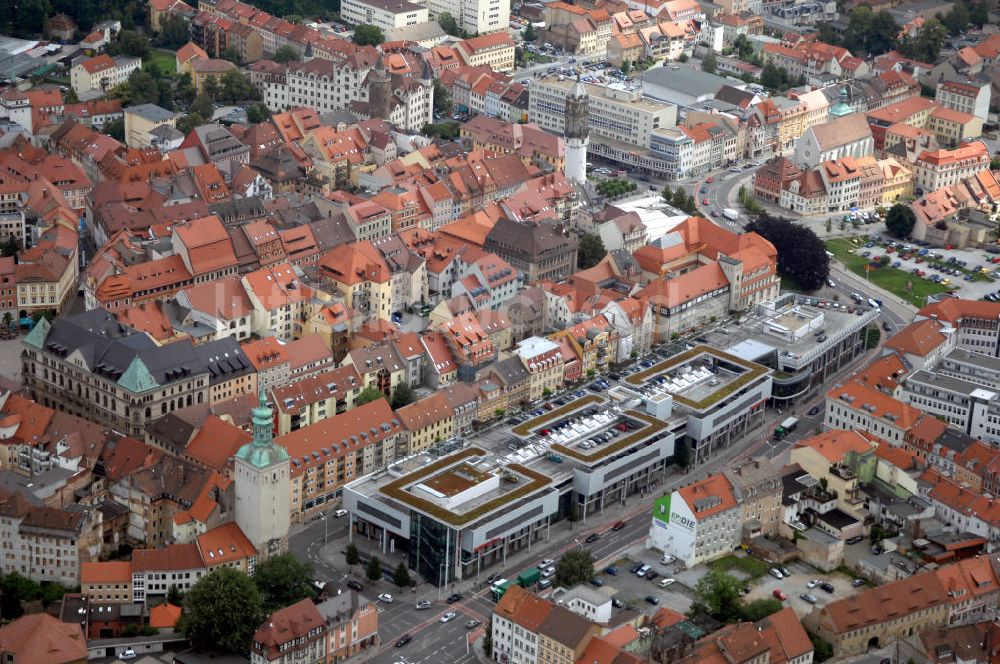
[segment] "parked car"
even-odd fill
[[[657,605],[661,602],[660,601],[658,597],[654,595],[648,595],[645,597],[645,601],[652,605]]]
[[[667,577],[661,580],[658,584],[660,588],[665,588],[675,583],[675,579]]]
[[[864,539],[864,537],[859,535],[846,539],[847,544],[852,545],[862,542]],[[892,328],[890,326],[887,330]]]
[[[412,641],[412,636],[408,634],[405,634],[397,640],[395,644],[395,648],[401,648],[403,647]]]
[[[364,590],[364,586],[359,582],[355,580],[351,579],[346,582],[346,585],[353,590],[360,592]]]
[[[604,584],[604,580],[599,577],[592,577],[589,582],[594,586],[597,587],[602,587]]]
[[[556,562],[552,559],[544,559],[537,565],[538,569],[544,569],[553,565]]]
[[[826,592],[831,594],[835,592],[835,587],[831,583],[827,582],[823,582],[819,584],[820,588]]]
[[[799,597],[804,601],[810,604],[817,604],[817,599],[814,595],[807,593],[802,593]]]
[[[807,588],[811,589],[816,587],[816,586],[820,585],[821,581],[820,579],[813,579],[807,583]]]
[[[772,593],[773,597],[779,600],[783,601],[787,599],[787,595],[779,588],[776,588]]]
[[[386,603],[393,603],[393,595],[386,593],[382,593],[377,596],[377,599]]]
[[[431,601],[427,600],[422,600],[417,602],[415,606],[415,610],[424,610],[429,609],[433,605]]]
[[[820,406],[814,406],[808,411],[807,415],[810,417],[814,416],[820,412]]]
[[[852,580],[852,587],[858,588],[866,584],[865,580],[858,578],[856,578]]]
[[[606,567],[603,571],[607,574],[612,576],[616,576],[618,572],[617,567],[613,565],[611,565]]]
[[[660,559],[660,563],[664,564],[668,564],[673,563],[676,559],[674,556],[665,554]]]
[[[479,620],[473,619],[471,620],[470,620],[465,623],[465,627],[468,629],[473,629],[479,626],[481,623]]]
[[[791,576],[791,573],[786,566],[778,566],[778,568],[786,578]]]
[[[776,568],[771,568],[768,573],[772,575],[772,576],[779,580],[784,578],[784,576],[780,570]]]

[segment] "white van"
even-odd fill
[[[672,578],[663,578],[658,584],[661,589],[671,585],[676,581]]]

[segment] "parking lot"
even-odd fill
[[[632,555],[622,558],[612,565],[617,574],[611,575],[605,568],[598,571],[597,577],[603,584],[598,590],[626,605],[647,614],[653,614],[659,607],[666,606],[683,614],[690,608],[692,601],[692,590],[678,581],[663,589],[659,585],[664,578],[674,578],[672,565],[659,564],[659,552],[649,551],[646,556]],[[639,577],[630,571],[640,561],[651,566],[654,578]],[[645,600],[649,596],[655,597],[659,602],[656,606]]]
[[[889,241],[873,239],[864,243],[859,242],[854,253],[874,261],[886,255],[891,267],[918,278],[933,280],[950,289],[955,289],[960,297],[971,299],[982,299],[1000,291],[1000,285],[995,280],[1000,274],[1000,261],[1000,255],[991,254],[981,250],[961,249],[946,249],[920,246]],[[973,278],[978,271],[981,276]]]
[[[775,589],[781,589],[787,597],[785,604],[791,606],[800,616],[810,613],[814,607],[821,607],[833,601],[857,594],[859,589],[852,586],[853,577],[837,572],[825,574],[800,561],[793,561],[784,566],[791,572],[791,576],[780,580],[768,574],[751,586],[751,592],[745,597],[746,601],[773,597]],[[813,580],[831,583],[835,589],[833,593],[824,592],[818,585],[811,589],[806,586]],[[800,598],[801,594],[811,594],[816,600],[814,605]]]

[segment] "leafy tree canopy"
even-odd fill
[[[695,596],[689,614],[693,616],[700,613],[706,614],[722,622],[728,622],[738,619],[741,615],[742,608],[739,592],[741,582],[733,576],[713,568],[697,582],[694,592]]]
[[[231,653],[242,653],[248,648],[253,634],[264,617],[260,593],[249,577],[240,571],[224,566],[201,578],[186,595],[180,625],[181,632],[198,648],[220,648]]]
[[[151,44],[149,38],[143,34],[135,31],[123,29],[119,34],[116,40],[110,43],[106,49],[108,54],[112,56],[119,55],[125,55],[137,57],[144,59],[149,58],[151,51]]]
[[[369,560],[366,569],[366,577],[368,580],[373,582],[379,580],[382,576],[382,568],[381,561],[376,556],[372,556]]]
[[[368,386],[361,391],[355,401],[355,406],[357,406],[365,404],[375,400],[385,398],[385,395],[378,389],[374,386]]]
[[[596,265],[606,256],[607,252],[599,235],[595,233],[588,233],[583,235],[580,241],[578,249],[578,268],[584,270]]]
[[[400,383],[392,393],[391,406],[394,409],[401,408],[412,403],[416,400],[416,395],[412,388],[407,383]]]
[[[827,280],[829,273],[829,257],[826,252],[826,247],[822,240],[810,229],[782,218],[761,214],[757,219],[746,226],[746,230],[756,232],[774,245],[778,254],[778,272],[794,280],[803,289],[809,291],[821,288]]]
[[[301,60],[300,54],[293,46],[286,44],[277,49],[272,59],[276,62],[280,63],[284,63]]]
[[[304,599],[315,597],[316,593],[313,583],[313,569],[311,565],[300,561],[292,554],[284,553],[257,565],[253,580],[260,594],[264,612],[269,613]]]
[[[885,222],[887,230],[892,236],[901,239],[908,238],[914,227],[916,220],[915,214],[910,207],[897,202],[889,210],[886,216]]]
[[[355,27],[353,35],[353,42],[360,46],[368,45],[375,46],[382,44],[385,40],[383,31],[377,26],[366,24],[362,24]]]
[[[589,581],[594,576],[594,560],[590,550],[579,547],[568,551],[560,557],[556,564],[555,585],[565,587],[571,587],[583,582]]]

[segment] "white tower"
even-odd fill
[[[258,560],[264,560],[287,551],[290,522],[290,458],[286,449],[273,443],[273,415],[261,390],[259,406],[252,411],[253,431],[253,441],[238,450],[235,461],[236,478],[235,485],[235,521],[258,550]]]
[[[565,155],[565,175],[570,181],[586,182],[586,172],[587,154],[589,139],[589,121],[588,117],[589,99],[586,89],[578,74],[577,80],[565,102],[565,112],[564,135],[566,140]]]

